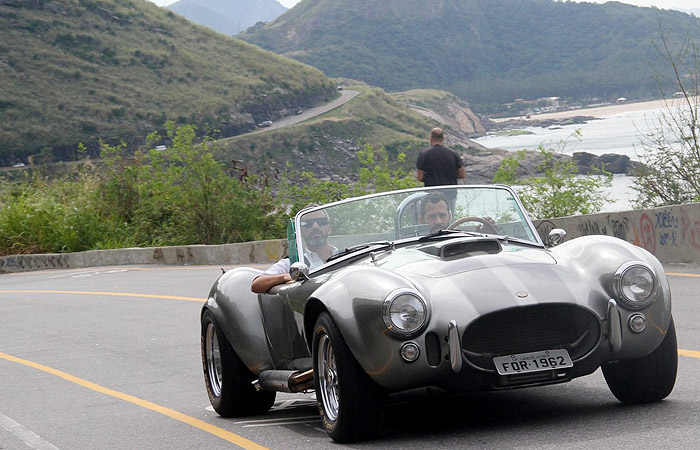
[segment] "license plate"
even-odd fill
[[[567,350],[561,349],[518,354],[493,358],[494,365],[500,375],[510,375],[551,370],[556,369],[574,367]]]

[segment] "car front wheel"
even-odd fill
[[[332,439],[338,442],[352,442],[376,437],[381,431],[384,417],[386,394],[364,371],[352,354],[335,323],[329,314],[324,312],[319,317],[314,328],[313,343],[313,364],[317,401],[324,428]]]
[[[623,403],[636,404],[660,401],[669,395],[674,387],[677,371],[678,358],[677,341],[674,323],[672,318],[666,335],[659,346],[650,354],[640,358],[607,363],[602,368],[603,374],[610,389],[614,396]]]
[[[201,323],[201,347],[203,368],[206,387],[210,401],[215,411],[223,417],[235,417],[265,413],[270,409],[274,402],[276,395],[275,391],[267,391],[257,392],[251,383],[256,377],[243,363],[221,331],[215,320],[209,311],[205,311],[202,316]]]

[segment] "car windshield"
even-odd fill
[[[304,209],[297,214],[291,234],[290,257],[296,261],[304,261],[312,270],[324,264],[331,256],[352,248],[363,249],[384,245],[405,238],[429,236],[445,229],[453,229],[469,233],[500,235],[541,245],[538,235],[513,191],[506,186],[466,186],[458,185],[395,191],[349,199],[322,206]]]

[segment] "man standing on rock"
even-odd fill
[[[453,150],[443,145],[444,135],[442,128],[435,128],[431,131],[430,142],[431,146],[419,154],[416,165],[417,170],[416,177],[419,181],[424,182],[425,186],[455,185],[458,181],[458,179],[465,179],[465,170],[463,162],[460,156]]]

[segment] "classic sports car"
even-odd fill
[[[323,425],[332,439],[343,442],[376,437],[381,431],[387,393],[431,386],[446,391],[499,390],[562,383],[590,373],[601,367],[610,390],[623,403],[656,402],[671,394],[677,372],[677,347],[669,285],[662,265],[650,252],[614,237],[586,236],[564,242],[564,230],[553,230],[544,244],[513,190],[505,186],[456,186],[403,190],[358,197],[300,211],[288,226],[291,282],[274,287],[264,294],[251,293],[251,281],[262,271],[251,268],[237,268],[224,273],[213,286],[201,314],[201,349],[207,391],[214,409],[224,417],[264,413],[272,406],[277,391],[298,392],[314,389]],[[328,259],[312,253],[323,250],[332,254]]]

